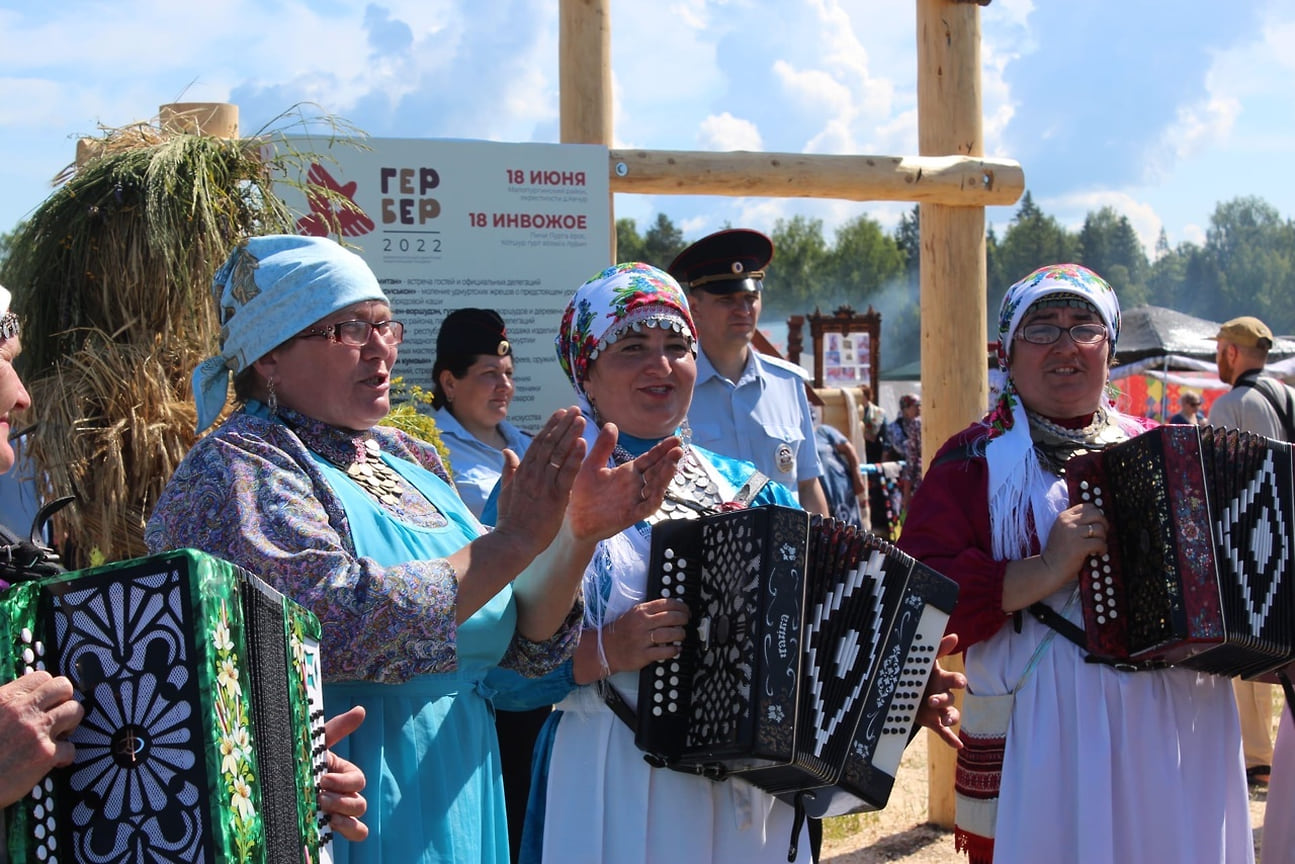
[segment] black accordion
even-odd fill
[[[1295,471],[1290,444],[1233,429],[1173,425],[1159,427],[1108,449],[1072,458],[1065,467],[1071,503],[1092,502],[1104,512],[1110,525],[1107,556],[1091,558],[1078,579],[1088,648],[1097,659],[1133,665],[1179,665],[1225,676],[1261,677],[1295,661]]]
[[[847,524],[794,509],[769,506],[658,523],[653,528],[647,597],[677,597],[693,612],[678,658],[644,667],[639,678],[636,743],[654,763],[719,777],[738,777],[801,807],[811,816],[830,816],[885,807],[903,751],[915,729],[916,717],[957,592],[957,585],[879,538]]]
[[[0,597],[0,676],[7,680],[37,668],[72,679],[86,714],[70,738],[77,750],[73,765],[55,770],[6,813],[10,860],[27,864],[149,862],[213,862],[331,862],[331,832],[318,805],[318,779],[324,768],[323,710],[319,654],[320,625],[314,615],[242,569],[199,552],[184,550],[16,584]]]

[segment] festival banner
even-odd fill
[[[353,201],[363,213],[344,212],[333,203],[281,186],[280,195],[305,215],[296,224],[301,234],[326,235],[330,210],[339,222],[343,240],[367,260],[391,301],[394,317],[406,324],[406,335],[394,373],[408,384],[431,390],[436,336],[444,317],[458,307],[494,308],[504,318],[514,353],[516,391],[508,419],[523,430],[536,431],[553,410],[574,403],[574,393],[557,363],[554,342],[566,303],[579,285],[610,263],[611,227],[607,148],[592,145],[524,144],[467,140],[365,139],[366,150],[332,145],[318,139],[297,136],[291,144],[303,152],[327,153],[328,159],[312,165],[307,179]]]

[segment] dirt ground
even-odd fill
[[[905,862],[911,864],[965,864],[965,855],[955,852],[953,833],[927,823],[927,773],[926,769],[927,737],[926,733],[918,735],[906,752],[887,807],[879,812],[838,817],[825,822],[822,861],[826,864],[874,864],[878,862]],[[1257,854],[1266,801],[1266,790],[1251,787],[1251,814]]]

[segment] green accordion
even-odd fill
[[[318,806],[318,783],[325,761],[318,619],[242,568],[199,552],[183,550],[16,584],[0,597],[0,679],[9,680],[37,668],[72,679],[86,716],[70,738],[77,750],[73,765],[56,770],[6,813],[9,859],[26,864],[134,862],[275,862],[330,862],[331,833]]]

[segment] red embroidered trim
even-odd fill
[[[960,828],[955,828],[955,850],[968,853],[969,864],[992,864],[994,843],[993,839],[970,833]]]

